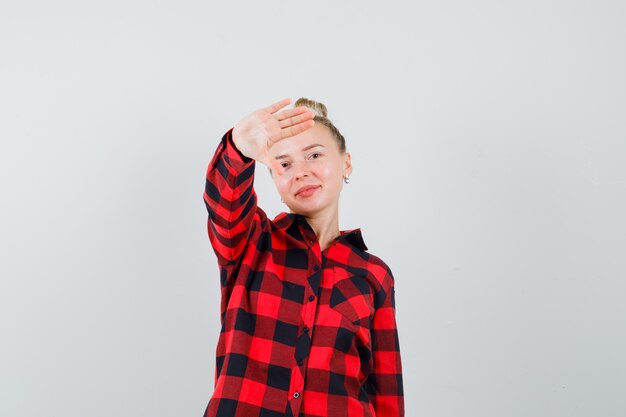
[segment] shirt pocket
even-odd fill
[[[373,295],[373,291],[366,277],[361,275],[354,274],[342,268],[334,267],[334,278],[329,305],[334,310],[338,312],[345,317],[352,323],[356,325],[366,325],[373,316],[374,310]]]

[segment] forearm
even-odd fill
[[[203,197],[208,214],[207,229],[211,243],[221,264],[231,262],[240,256],[250,235],[257,206],[257,197],[253,187],[255,165],[255,161],[246,157],[238,151],[232,140],[232,128],[224,134],[207,169],[206,176],[206,183]]]

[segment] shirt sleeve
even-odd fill
[[[223,267],[235,264],[242,255],[255,227],[255,216],[257,208],[257,197],[253,187],[255,167],[255,161],[243,155],[236,147],[232,139],[232,127],[223,136],[207,169],[206,176],[206,183],[203,197],[208,213],[207,228],[210,241],[218,259],[218,264]]]
[[[367,380],[367,391],[376,412],[376,417],[404,417],[405,413],[404,408],[402,369],[399,341],[395,313],[395,288],[393,284],[388,290],[382,305],[375,311],[371,326],[372,344],[372,351],[374,363],[374,368]]]

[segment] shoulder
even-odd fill
[[[355,229],[343,231],[342,230],[334,256],[338,258],[339,263],[344,264],[348,269],[352,269],[354,273],[368,276],[370,283],[379,289],[386,291],[393,287],[394,281],[392,272],[388,264],[379,257],[369,251],[364,241],[361,233],[361,229]]]
[[[352,251],[353,256],[349,264],[348,269],[353,269],[354,274],[359,274],[363,276],[367,276],[367,280],[372,288],[374,297],[375,308],[381,307],[384,303],[387,295],[394,292],[394,278],[391,269],[387,263],[379,257],[365,250],[357,250]]]
[[[394,277],[391,269],[388,264],[379,257],[365,250],[364,254],[366,254],[367,262],[367,268],[368,270],[385,291],[389,289],[394,286]]]

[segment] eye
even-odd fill
[[[284,170],[286,168],[290,165],[286,162],[281,162],[280,165]]]
[[[320,157],[321,155],[322,157],[322,154],[318,152],[314,153],[311,156],[312,159],[316,159]]]

